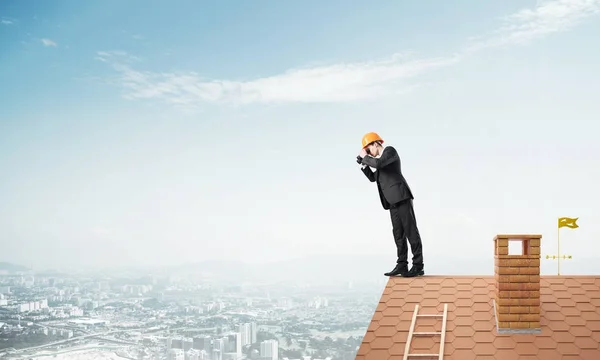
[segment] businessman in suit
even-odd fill
[[[389,210],[393,228],[393,234],[397,249],[397,264],[393,270],[385,274],[385,276],[395,276],[412,277],[424,275],[424,269],[421,238],[419,232],[413,207],[413,195],[401,171],[401,162],[396,149],[391,146],[383,147],[383,141],[377,133],[367,133],[362,140],[362,149],[356,161],[362,165],[362,171],[371,182],[376,182],[381,202],[384,209]],[[411,270],[408,269],[408,250],[407,237],[413,256]],[[370,167],[375,168],[373,172]]]

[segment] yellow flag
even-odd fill
[[[564,227],[568,227],[574,229],[579,227],[576,222],[579,219],[577,218],[573,218],[563,217],[558,219],[558,228]]]

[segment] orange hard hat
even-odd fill
[[[362,139],[362,147],[363,149],[367,147],[370,144],[376,141],[380,141],[381,143],[385,142],[383,140],[377,133],[373,132],[368,132],[370,133],[365,134]]]

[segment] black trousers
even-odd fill
[[[422,242],[417,225],[412,201],[411,199],[392,205],[390,209],[390,213],[393,229],[393,234],[397,249],[397,265],[407,266],[408,249],[407,238],[410,245],[413,256],[412,263],[417,266],[423,266]]]

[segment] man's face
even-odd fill
[[[369,144],[366,149],[368,155],[375,157],[378,156],[378,150],[375,142]]]

